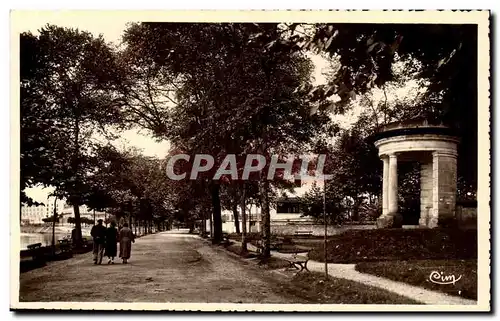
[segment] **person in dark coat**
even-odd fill
[[[109,228],[107,228],[106,233],[105,254],[108,258],[108,264],[114,264],[114,258],[116,257],[117,253],[118,231],[116,228],[116,224],[113,220],[111,223]]]
[[[101,264],[103,256],[105,243],[106,232],[106,228],[103,224],[103,220],[99,218],[98,223],[98,224],[92,227],[91,231],[91,235],[93,238],[93,250],[94,264]]]

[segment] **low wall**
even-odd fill
[[[296,231],[312,231],[313,236],[320,236],[324,235],[324,225],[316,224],[301,224],[293,225],[290,224],[286,225],[271,225],[271,233],[275,235],[294,235]],[[328,235],[334,235],[339,234],[347,230],[358,229],[372,229],[376,228],[376,224],[352,224],[354,225],[332,226],[327,226],[327,231]]]

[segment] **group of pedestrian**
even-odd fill
[[[118,230],[115,222],[111,222],[110,227],[106,228],[103,224],[103,220],[99,218],[97,225],[93,226],[91,231],[91,235],[93,238],[93,254],[94,264],[101,264],[104,256],[108,257],[108,264],[114,264],[114,259],[117,255],[117,243],[120,243],[119,256],[122,260],[123,264],[126,264],[131,255],[131,244],[135,242],[134,235],[131,229],[129,228],[127,223],[124,223],[122,228]]]

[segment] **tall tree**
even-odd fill
[[[96,130],[104,130],[107,125],[120,123],[120,106],[109,89],[110,76],[114,73],[111,63],[114,54],[102,37],[93,37],[90,33],[73,29],[47,25],[39,31],[37,36],[27,33],[21,34],[22,42],[28,42],[30,46],[22,46],[20,50],[33,50],[29,55],[25,52],[20,55],[27,55],[36,70],[35,76],[20,86],[29,89],[24,91],[27,98],[23,100],[29,108],[22,110],[22,122],[41,114],[50,130],[44,132],[44,126],[34,125],[32,121],[25,122],[24,132],[30,132],[32,136],[38,133],[49,141],[50,157],[38,154],[44,163],[44,171],[40,175],[43,184],[54,186],[58,195],[63,195],[74,208],[77,234],[77,245],[81,240],[81,229],[79,207],[82,203],[82,194],[86,187],[86,175],[89,164],[88,153],[92,146],[90,138]],[[37,141],[30,141],[23,148],[32,150]],[[43,109],[40,113],[31,113],[37,108]],[[28,69],[32,70],[33,66],[28,65]],[[30,171],[25,171],[27,178]],[[45,145],[38,148],[44,150]]]
[[[57,156],[55,151],[52,147],[54,138],[60,136],[60,129],[54,122],[54,111],[43,95],[41,87],[47,76],[44,72],[48,65],[48,57],[44,54],[37,37],[29,33],[21,33],[20,38],[20,154],[21,203],[28,206],[39,205],[26,195],[25,189],[39,184],[48,185],[53,178],[52,165]]]
[[[252,24],[185,24],[144,23],[130,27],[124,37],[127,48],[125,57],[132,58],[134,70],[140,70],[140,81],[131,78],[130,84],[138,92],[146,93],[150,101],[129,96],[127,100],[131,102],[131,114],[137,115],[144,126],[148,126],[156,133],[168,138],[175,144],[192,154],[207,153],[221,158],[228,153],[257,153],[266,154],[286,147],[291,154],[313,136],[316,131],[324,128],[325,118],[318,114],[311,115],[307,98],[296,89],[310,80],[311,64],[303,55],[272,51],[262,54],[264,42],[255,42],[251,39],[264,28],[268,30],[275,30],[277,25],[256,26]],[[218,242],[221,237],[220,203],[219,182],[212,181],[211,186],[214,214],[214,241]],[[269,192],[268,183],[263,181],[263,201],[267,200]],[[265,224],[265,238],[269,240],[269,224]],[[269,222],[269,211],[265,211],[264,218]],[[173,90],[176,95],[168,95]],[[142,86],[149,83],[149,88]],[[267,250],[263,253],[269,255]]]

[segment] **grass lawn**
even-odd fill
[[[252,258],[257,256],[255,253],[247,251],[248,252],[242,253],[242,249],[240,245],[238,244],[232,244],[230,245],[225,247],[227,250],[244,258]]]
[[[368,273],[394,280],[407,283],[436,291],[444,292],[451,295],[460,296],[465,298],[477,300],[477,260],[417,260],[415,261],[393,261],[371,262],[364,262],[356,264],[356,270],[364,273]],[[434,271],[441,273],[446,276],[453,275],[457,278],[462,277],[454,284],[435,284],[430,281],[430,274]]]
[[[288,290],[293,294],[315,303],[326,304],[420,304],[420,303],[394,293],[378,288],[347,280],[330,277],[326,281],[324,275],[319,273],[299,273],[293,277],[291,281],[292,285]]]
[[[330,238],[327,243],[328,249],[327,261],[338,263],[354,263],[366,261],[409,260],[423,260],[427,259],[438,260],[473,259],[477,259],[477,229],[465,230],[437,228],[435,229],[385,229],[363,230],[350,230]],[[324,247],[322,241],[308,245],[313,247],[309,257],[314,260],[324,262]]]
[[[259,258],[260,261],[259,261],[258,265],[263,268],[268,270],[272,270],[286,268],[290,266],[289,262],[283,259],[276,257],[271,256],[270,258],[263,260]]]
[[[255,258],[259,262],[259,266],[263,268],[271,270],[284,268],[289,266],[288,261],[275,257],[271,257],[266,260],[261,260],[258,254],[250,251],[245,252],[247,253],[242,253],[240,244],[231,244],[231,245],[224,247],[229,251],[247,259]]]
[[[301,246],[303,245],[287,244],[283,244],[285,245],[281,245],[278,251],[278,252],[283,253],[290,253],[303,252],[307,252],[312,247]]]

